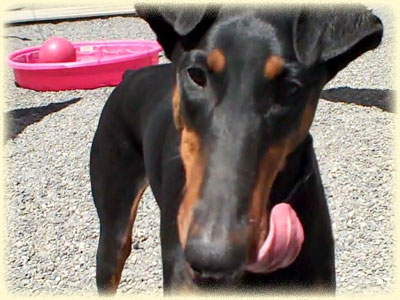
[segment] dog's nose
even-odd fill
[[[245,244],[233,244],[228,241],[219,240],[219,241],[205,239],[204,236],[196,236],[194,237],[190,237],[186,245],[185,252],[186,259],[190,266],[196,272],[198,276],[205,278],[209,278],[217,280],[225,280],[234,276],[240,269],[245,261],[246,249]]]

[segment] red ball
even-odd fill
[[[71,62],[76,61],[76,50],[70,41],[64,38],[60,37],[56,37],[48,39],[44,42],[40,49],[39,54],[39,61],[43,63]]]

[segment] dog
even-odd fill
[[[208,6],[191,8],[137,5],[137,12],[152,28],[171,63],[126,71],[120,84],[114,90],[104,106],[91,148],[90,169],[92,192],[100,223],[100,235],[96,261],[96,282],[100,293],[112,294],[116,292],[125,262],[131,251],[132,231],[139,202],[145,189],[149,184],[161,211],[160,230],[164,291],[168,294],[189,291],[256,291],[319,290],[334,294],[336,284],[335,273],[334,244],[328,207],[309,130],[314,116],[321,90],[337,73],[362,54],[377,47],[381,43],[383,28],[382,21],[364,6],[296,7],[289,8]]]

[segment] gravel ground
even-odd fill
[[[6,175],[7,219],[7,285],[11,293],[34,294],[42,293],[61,294],[95,294],[95,257],[98,235],[98,221],[90,190],[88,162],[91,143],[102,107],[113,88],[105,88],[59,92],[39,92],[15,87],[12,73],[8,68],[4,83],[7,93],[5,101],[10,130],[5,143],[7,171]],[[321,100],[312,129],[324,184],[329,202],[336,241],[337,275],[338,294],[349,293],[385,293],[394,289],[393,255],[393,200],[392,185],[394,162],[392,153],[393,145],[394,113],[379,108],[392,99],[389,93],[393,88],[393,46],[394,32],[393,19],[389,9],[381,8],[375,10],[386,26],[384,42],[379,49],[364,56],[353,63],[327,86],[327,91]],[[114,18],[6,27],[7,52],[39,44],[50,36],[63,36],[73,41],[103,39],[146,38],[153,39],[154,35],[142,20],[132,17],[115,17]],[[146,291],[161,293],[162,280],[159,238],[159,212],[150,190],[147,190],[141,203],[134,231],[133,250],[123,272],[119,293],[130,294]]]

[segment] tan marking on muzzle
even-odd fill
[[[178,85],[177,87],[176,83],[173,89],[172,103],[173,111],[173,115],[174,123],[177,129],[181,129],[183,126],[182,117],[181,119],[180,110],[180,95]]]
[[[282,72],[284,64],[284,59],[278,56],[272,56],[268,58],[264,67],[264,77],[270,80],[274,78],[279,74]]]
[[[225,67],[226,62],[225,57],[221,50],[217,49],[215,49],[211,51],[207,58],[207,64],[210,69],[211,70],[215,72],[221,72]]]
[[[257,251],[260,247],[262,242],[266,240],[269,228],[269,217],[266,209],[272,186],[277,174],[284,168],[287,149],[287,144],[280,144],[282,145],[273,146],[269,149],[262,159],[259,167],[257,179],[252,193],[249,212],[249,251],[250,255],[256,255]],[[249,257],[250,261],[256,258],[254,257]]]
[[[287,142],[288,146],[288,154],[289,154],[297,148],[297,147],[305,137],[309,131],[310,128],[314,117],[317,103],[317,101],[313,102],[309,102],[306,106],[302,116],[298,130],[291,136]]]
[[[180,150],[184,168],[186,179],[183,198],[179,208],[177,218],[179,238],[183,247],[185,247],[189,228],[193,215],[193,208],[199,196],[200,188],[202,183],[204,167],[202,159],[200,156],[200,141],[198,135],[193,131],[186,128],[183,128],[181,135],[181,139]]]
[[[259,248],[266,239],[269,229],[269,212],[267,212],[267,205],[273,184],[279,172],[284,169],[286,162],[286,157],[296,149],[300,142],[304,139],[310,128],[314,116],[316,105],[316,103],[308,103],[303,113],[298,130],[287,139],[281,143],[270,147],[260,162],[256,183],[254,187],[250,204],[249,217],[249,255],[248,259],[254,260]]]

